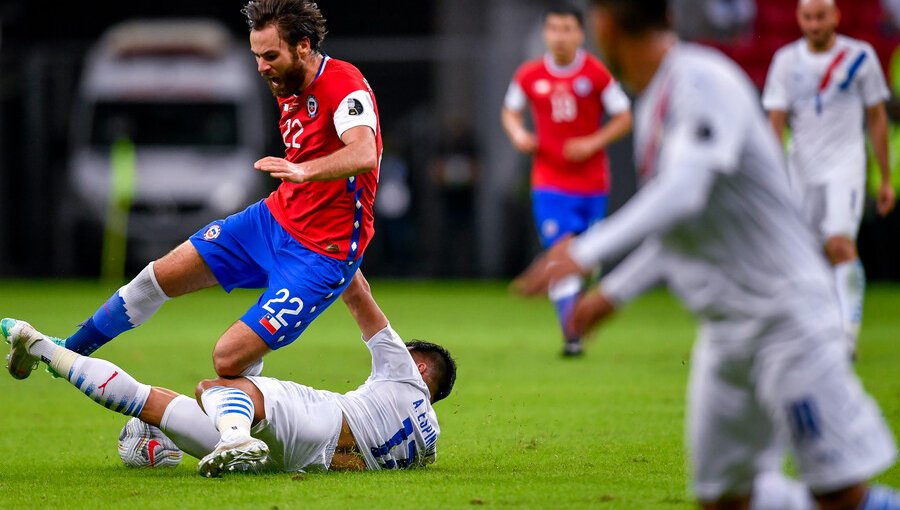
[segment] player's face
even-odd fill
[[[550,52],[558,62],[563,62],[567,63],[573,60],[577,51],[582,45],[584,41],[584,33],[576,17],[572,15],[552,14],[548,14],[544,23],[543,34],[546,46]]]
[[[805,0],[798,3],[797,16],[799,27],[810,44],[814,49],[825,50],[830,46],[839,22],[839,12],[830,0]]]
[[[266,80],[268,86],[274,96],[279,97],[289,97],[300,90],[303,85],[305,76],[305,68],[298,52],[298,47],[291,47],[281,38],[276,27],[270,25],[260,30],[252,30],[250,34],[250,42],[251,50],[257,61],[258,71]]]

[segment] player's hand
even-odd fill
[[[283,158],[270,157],[266,157],[259,160],[253,165],[255,169],[268,173],[272,178],[283,179],[290,182],[300,183],[308,181],[308,176],[303,166],[288,161]]]
[[[579,337],[584,336],[596,329],[599,324],[613,314],[616,309],[614,303],[599,290],[589,290],[579,296],[575,304],[567,326],[567,329]]]
[[[877,199],[877,210],[882,217],[887,216],[893,209],[895,205],[896,199],[894,188],[889,181],[884,181],[880,186]]]
[[[560,241],[544,253],[538,256],[532,264],[519,276],[512,283],[513,290],[525,296],[544,295],[548,292],[549,287],[555,282],[567,276],[574,274],[584,274],[585,272],[571,257],[568,252],[572,239],[571,235]]]
[[[530,154],[536,151],[538,144],[537,138],[534,134],[524,130],[523,130],[516,133],[512,138],[512,142],[516,149],[521,152],[526,154]]]
[[[563,147],[563,154],[566,159],[572,162],[577,163],[582,162],[592,157],[599,150],[593,136],[580,137],[572,138],[566,141]]]

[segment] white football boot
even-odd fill
[[[29,353],[29,347],[36,341],[43,339],[43,335],[38,332],[27,322],[4,317],[0,323],[0,330],[6,342],[10,344],[10,352],[7,356],[7,369],[13,377],[20,380],[27,378],[38,365],[39,359]]]
[[[214,451],[203,458],[198,465],[198,472],[205,477],[219,477],[225,472],[259,472],[265,469],[269,453],[269,447],[262,441],[255,438],[249,438],[230,442],[219,442]]]

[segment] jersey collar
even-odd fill
[[[544,55],[544,65],[548,72],[553,76],[562,78],[570,76],[581,70],[586,58],[586,52],[582,49],[578,49],[575,57],[571,63],[563,66],[556,64],[552,56],[549,52]]]

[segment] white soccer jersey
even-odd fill
[[[337,402],[342,410],[368,468],[374,470],[412,467],[433,463],[436,456],[436,443],[440,430],[436,415],[430,403],[430,392],[418,371],[416,365],[405,344],[393,329],[389,326],[373,336],[366,344],[372,354],[372,372],[366,382],[356,390],[337,396]]]
[[[834,46],[825,53],[811,53],[805,39],[800,39],[776,51],[768,75],[762,99],[765,110],[787,111],[793,136],[789,151],[789,164],[792,177],[805,184],[818,184],[843,175],[862,176],[865,166],[864,110],[888,99],[890,94],[877,55],[868,43],[839,35]]]
[[[777,313],[799,288],[825,293],[832,292],[826,264],[790,195],[779,146],[759,106],[756,92],[735,65],[714,51],[690,44],[680,44],[673,48],[635,108],[635,156],[645,186],[619,211],[574,241],[571,255],[585,268],[627,252],[646,237],[655,238],[635,254],[642,266],[634,272],[645,274],[640,279],[612,280],[604,288],[616,298],[633,295],[654,281],[647,275],[664,276],[670,286],[698,316],[713,324],[741,322]]]
[[[807,486],[818,492],[834,491],[850,480],[866,479],[891,465],[896,453],[890,433],[874,402],[866,396],[852,370],[843,344],[839,310],[828,267],[791,196],[780,148],[758,102],[756,91],[736,65],[714,50],[681,43],[670,51],[636,106],[635,155],[645,184],[621,209],[574,240],[569,252],[582,267],[592,267],[642,243],[602,281],[601,288],[616,302],[626,301],[655,283],[665,282],[702,321],[693,356],[689,389],[688,432],[695,493],[700,500],[715,500],[726,495],[749,494],[757,471],[778,429],[790,427],[797,466]]]

